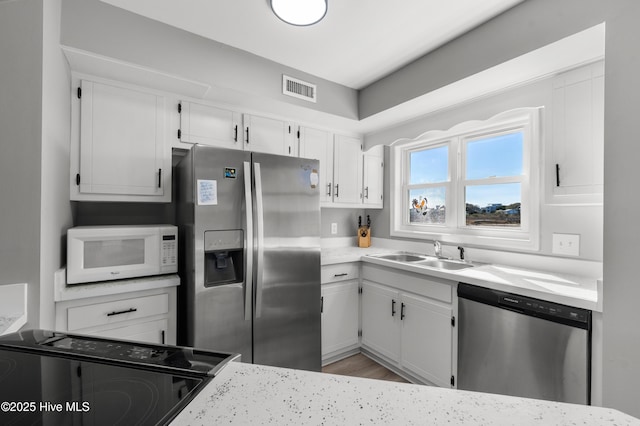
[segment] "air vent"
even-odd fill
[[[297,79],[284,75],[283,76],[283,94],[312,102],[316,102],[317,96],[316,85]]]

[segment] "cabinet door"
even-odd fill
[[[243,149],[242,138],[242,130],[240,122],[240,114],[233,111],[196,103],[185,101],[180,102],[180,138],[181,142],[186,142],[213,146],[234,149]]]
[[[165,130],[164,118],[165,112],[164,97],[148,92],[82,80],[82,89],[80,117],[80,148],[79,193],[86,194],[136,195],[161,197],[166,193],[170,198],[170,153],[165,144]]]
[[[364,281],[362,287],[362,344],[395,362],[400,360],[400,301],[398,292],[388,288]]]
[[[362,204],[362,154],[361,141],[356,138],[339,135],[336,135],[334,146],[334,189],[333,202],[339,204]]]
[[[402,352],[401,366],[439,386],[450,387],[450,382],[452,370],[452,342],[453,328],[451,324],[452,312],[452,307],[424,298],[403,293],[400,309],[402,318]]]
[[[322,353],[323,357],[332,353],[357,347],[359,343],[358,334],[358,320],[359,314],[358,308],[359,304],[358,295],[359,281],[349,281],[341,283],[322,285]]]
[[[305,127],[300,127],[300,145],[299,149],[300,153],[300,157],[316,159],[320,161],[319,180],[320,190],[320,203],[331,203],[333,191],[333,145],[332,134],[326,131]]]
[[[296,156],[297,153],[293,143],[294,139],[293,131],[291,123],[269,118],[246,114],[243,115],[244,130],[244,135],[245,149],[251,151],[272,154]]]
[[[383,180],[384,162],[383,158],[384,146],[378,145],[363,154],[363,202],[367,208],[377,207],[382,209],[383,205]]]
[[[574,196],[582,197],[585,202],[599,201],[596,199],[583,197],[587,195],[603,194],[604,114],[604,63],[599,62],[558,75],[554,80],[552,112],[553,154],[552,166],[556,167],[553,185],[555,195],[571,195],[574,201],[582,201]]]

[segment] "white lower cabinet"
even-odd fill
[[[456,333],[453,318],[454,313],[453,296],[455,284],[444,280],[372,266],[364,264],[362,274],[362,346],[387,361],[393,366],[421,380],[438,386],[447,387],[453,386],[454,366],[454,344]]]
[[[357,347],[359,343],[358,334],[358,318],[359,314],[358,307],[359,285],[358,281],[346,281],[346,282],[324,285],[321,292],[322,296],[322,352],[323,358],[330,355]]]
[[[322,266],[322,285],[321,289],[322,307],[321,327],[322,331],[322,361],[340,358],[344,354],[349,353],[359,347],[359,263],[344,263],[341,264]]]
[[[56,330],[80,334],[86,334],[104,337],[145,342],[149,343],[176,344],[176,287],[170,287],[162,289],[139,291],[112,295],[92,297],[70,300],[56,303]]]
[[[400,296],[401,302],[401,366],[434,384],[445,387],[451,386],[452,366],[452,308],[426,298],[402,293]]]
[[[401,336],[399,332],[400,320],[399,308],[400,306],[399,294],[396,290],[369,282],[363,282],[362,287],[362,344],[387,358],[392,361],[398,362],[400,358],[400,348]]]

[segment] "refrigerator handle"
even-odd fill
[[[253,209],[251,185],[251,166],[250,162],[244,162],[244,183],[245,199],[246,221],[246,264],[245,287],[244,316],[246,321],[250,321],[252,318],[252,308],[253,276]]]
[[[255,162],[254,166],[256,212],[256,230],[257,236],[256,240],[257,248],[256,271],[256,283],[255,287],[256,295],[256,300],[255,317],[257,318],[261,317],[262,305],[263,275],[264,251],[264,216],[261,174],[260,163]]]

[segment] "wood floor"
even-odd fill
[[[344,359],[322,367],[322,372],[326,373],[349,376],[368,378],[407,383],[408,381],[391,371],[362,354],[357,354]]]

